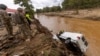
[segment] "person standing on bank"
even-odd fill
[[[24,10],[21,8],[17,8],[17,12],[15,14],[15,19],[19,28],[20,33],[22,33],[24,37],[28,37],[26,38],[28,39],[32,38],[31,29],[30,31],[29,25],[25,16]]]
[[[6,11],[7,7],[6,5],[2,4],[0,4],[0,18],[2,22],[6,28],[6,29],[8,33],[6,34],[10,37],[14,36],[13,35],[13,29],[12,25],[10,21],[11,21],[11,19],[7,13]]]
[[[28,22],[29,26],[30,30],[31,29],[32,19],[30,16],[29,11],[27,9],[25,12],[25,16]]]

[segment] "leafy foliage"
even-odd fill
[[[45,7],[42,9],[37,9],[36,11],[37,13],[48,12],[54,12],[61,11],[62,10],[60,6],[54,6],[52,7]]]
[[[73,9],[74,7],[74,9],[78,8],[81,9],[88,8],[99,7],[100,5],[100,0],[64,0],[62,4],[64,10],[65,9]]]

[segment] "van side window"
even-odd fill
[[[85,45],[88,46],[88,42],[86,41],[85,40]]]
[[[84,35],[83,37],[82,35],[82,40],[85,41]]]

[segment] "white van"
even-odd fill
[[[62,32],[56,35],[58,38],[58,39],[62,41],[66,44],[68,44],[70,42],[78,46],[78,48],[82,51],[80,52],[85,53],[88,47],[88,44],[86,40],[83,35],[84,34],[79,33],[67,32]]]

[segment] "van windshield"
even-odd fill
[[[86,40],[85,40],[84,36],[82,36],[82,40],[87,47],[88,44]]]

